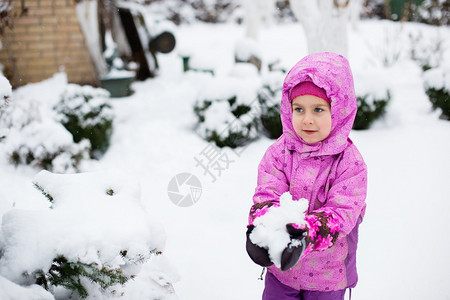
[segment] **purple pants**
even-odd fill
[[[265,286],[262,298],[262,300],[344,300],[345,290],[334,291],[328,292],[310,291],[304,290],[297,290],[283,284],[273,275],[269,272],[267,272],[265,280]]]

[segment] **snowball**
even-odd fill
[[[308,200],[303,198],[297,201],[292,199],[292,196],[288,191],[280,196],[280,206],[271,206],[265,214],[255,219],[253,223],[255,227],[250,235],[250,238],[253,243],[268,250],[271,261],[279,268],[281,267],[281,254],[291,240],[286,228],[286,224],[290,223],[294,223],[298,225],[302,225],[306,224],[305,217],[305,213],[308,208]]]

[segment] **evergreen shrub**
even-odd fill
[[[70,261],[63,255],[57,255],[48,271],[44,272],[41,270],[34,273],[36,284],[40,285],[48,291],[50,286],[61,286],[76,293],[83,299],[88,297],[89,295],[87,288],[83,284],[81,278],[86,278],[92,283],[99,285],[103,289],[118,284],[124,285],[129,279],[120,268],[108,268],[104,266],[100,267],[97,263],[86,263],[79,261]]]
[[[79,171],[78,167],[83,159],[85,159],[89,156],[90,146],[85,140],[79,143],[68,143],[59,145],[56,147],[48,147],[45,143],[37,144],[27,142],[25,137],[21,142],[9,151],[8,154],[10,162],[17,166],[18,165],[30,165],[34,167],[60,173],[73,173]]]
[[[442,110],[441,111],[440,119],[450,120],[450,69],[438,68],[427,70],[424,74],[424,85],[425,91],[431,103],[434,110],[438,109]]]
[[[106,171],[71,174],[59,174],[41,171],[34,177],[33,184],[49,201],[49,209],[13,209],[3,214],[3,225],[0,229],[0,275],[24,286],[39,285],[59,299],[111,299],[117,296],[124,296],[128,299],[169,299],[170,295],[174,296],[173,282],[179,280],[176,271],[165,261],[163,253],[166,238],[163,226],[143,210],[139,192],[140,187],[137,178],[125,175],[121,170],[110,169]],[[148,287],[147,291],[136,291],[136,287],[128,288],[130,279],[135,279],[138,285]]]
[[[212,100],[208,99],[199,100],[194,106],[194,112],[198,119],[198,123],[196,127],[198,133],[208,142],[214,142],[219,148],[226,147],[234,148],[246,145],[258,137],[258,115],[257,108],[240,100],[237,95],[227,99],[216,99]]]
[[[275,84],[266,83],[261,88],[258,93],[258,100],[260,104],[261,108],[260,120],[262,127],[262,131],[264,135],[271,139],[277,139],[282,133],[282,126],[280,114],[280,104],[282,87],[281,83],[275,86]]]
[[[385,97],[378,97],[372,94],[365,94],[361,96],[357,96],[357,112],[354,124],[353,129],[359,130],[368,129],[373,123],[376,119],[378,119],[384,115],[386,111],[386,108],[391,98],[389,90],[387,90]]]
[[[18,99],[18,101],[13,101],[4,110],[0,112],[0,128],[4,129],[4,135],[2,135],[1,140],[5,145],[6,152],[11,163],[15,165],[30,165],[34,167],[60,173],[72,173],[78,171],[79,165],[82,160],[89,157],[90,145],[87,140],[82,140],[78,143],[74,142],[71,134],[59,123],[50,118],[46,117],[41,114],[39,105],[34,102],[33,99]]]
[[[77,143],[84,139],[88,139],[91,144],[91,151],[90,156],[93,158],[98,158],[105,153],[109,146],[110,142],[110,138],[112,133],[113,117],[112,107],[108,102],[109,92],[100,88],[94,88],[90,86],[81,86],[74,84],[69,84],[63,93],[60,101],[54,108],[58,114],[59,120],[64,126],[73,136],[73,140]]]

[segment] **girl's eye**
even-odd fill
[[[295,108],[295,111],[297,112],[301,112],[304,110],[301,108]]]
[[[315,112],[320,112],[325,111],[321,108],[315,108]]]

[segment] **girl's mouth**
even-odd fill
[[[302,131],[308,135],[311,135],[315,133],[316,133],[316,131],[310,130],[304,130]]]

